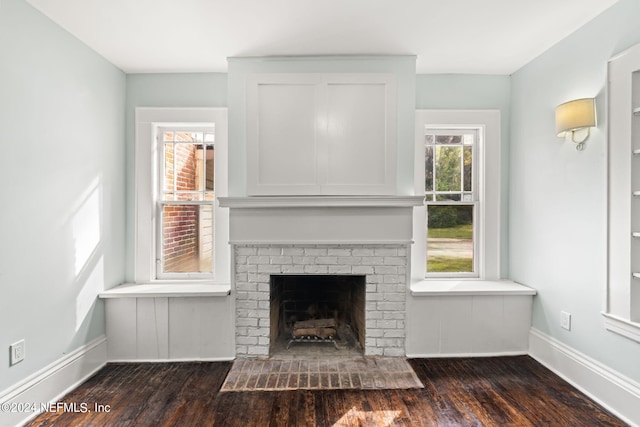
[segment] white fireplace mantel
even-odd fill
[[[369,207],[373,208],[392,207],[407,207],[422,206],[424,201],[424,196],[253,196],[249,197],[219,197],[218,200],[221,207],[232,208],[254,209],[265,208],[305,208],[328,207]]]
[[[317,244],[335,244],[371,242],[386,243],[411,242],[413,238],[412,233],[413,207],[423,205],[423,196],[364,196],[271,196],[225,197],[218,198],[221,207],[230,208],[230,242],[235,243],[287,244],[294,243]]]

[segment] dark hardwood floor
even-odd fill
[[[622,426],[626,425],[527,355],[512,357],[441,359],[412,359],[410,363],[425,386],[425,389],[360,391],[348,390],[266,392],[218,392],[231,364],[227,362],[109,364],[60,401],[68,405],[67,409],[40,414],[29,426],[327,426]],[[95,412],[96,405],[103,405],[101,412]],[[82,412],[84,402],[88,411]]]

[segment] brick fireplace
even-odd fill
[[[272,291],[274,280],[288,276],[298,278],[297,283],[306,283],[305,278],[311,278],[316,286],[336,289],[335,277],[358,277],[363,283],[364,297],[361,320],[349,326],[357,332],[359,344],[358,351],[366,356],[405,356],[407,298],[410,278],[410,260],[412,240],[413,207],[424,203],[420,196],[293,196],[289,197],[229,197],[219,199],[222,206],[230,208],[229,223],[232,258],[232,292],[234,296],[235,342],[236,358],[266,358],[272,355],[271,344],[277,331],[272,331],[272,327],[282,329],[271,318],[280,314],[274,312]],[[313,279],[323,276],[329,279],[326,283]]]
[[[310,276],[324,275],[335,276],[363,276],[365,285],[364,320],[364,355],[405,356],[406,294],[408,279],[409,244],[234,244],[234,252],[236,311],[236,353],[238,357],[268,357],[270,353],[271,332],[271,281],[273,275]]]

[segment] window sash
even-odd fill
[[[174,168],[174,177],[171,190],[166,190],[167,186],[166,178],[167,174],[165,158],[166,154],[166,147],[173,145],[175,154],[175,147],[179,145],[187,145],[202,146],[204,150],[212,149],[215,157],[215,143],[205,134],[215,134],[215,129],[211,127],[189,127],[159,127],[157,140],[158,146],[157,152],[158,158],[156,170],[156,181],[157,185],[156,200],[156,239],[155,251],[156,255],[155,272],[155,279],[174,279],[179,280],[202,279],[213,279],[215,275],[215,265],[214,261],[215,255],[211,259],[211,272],[200,272],[196,271],[186,272],[164,272],[164,262],[165,258],[164,247],[164,219],[163,212],[165,206],[203,206],[210,205],[212,218],[211,223],[211,236],[213,252],[215,251],[215,178],[212,190],[207,190],[206,151],[205,151],[201,174],[200,190],[176,190],[177,175]],[[164,136],[167,132],[174,133],[201,133],[203,138],[198,138],[194,141],[183,141],[165,140]],[[169,200],[177,197],[191,195],[200,200]]]
[[[189,272],[165,272],[163,263],[165,259],[164,246],[164,231],[165,225],[163,212],[165,206],[211,206],[211,236],[212,247],[215,248],[215,236],[214,232],[215,224],[215,214],[214,203],[210,201],[158,201],[157,206],[157,211],[156,216],[158,225],[156,241],[156,279],[211,279],[214,275],[214,257],[211,258],[211,272],[199,272],[195,271]],[[199,235],[201,238],[206,236]],[[211,250],[213,254],[215,249]]]
[[[478,214],[480,211],[480,202],[475,202],[455,202],[451,203],[443,202],[426,203],[425,221],[426,225],[425,230],[425,234],[429,233],[428,218],[429,206],[472,206],[472,272],[466,272],[462,271],[454,272],[433,272],[428,270],[429,246],[429,237],[427,237],[426,244],[425,278],[475,278],[479,277],[479,268],[481,255],[479,251],[480,246],[479,235],[480,222],[478,219]]]
[[[426,241],[425,278],[476,278],[480,276],[479,268],[481,255],[479,249],[481,247],[479,235],[480,223],[479,213],[481,204],[478,179],[480,152],[479,130],[475,128],[434,128],[426,127],[424,135],[424,154],[426,159],[426,149],[432,147],[431,177],[431,190],[425,189],[426,221],[425,234],[429,233],[428,220],[429,206],[472,206],[472,272],[432,272],[428,270],[429,247],[429,236]],[[436,151],[437,147],[459,147],[461,151],[460,158],[460,191],[454,190],[437,190],[437,162]],[[464,163],[464,147],[471,147],[471,190],[466,192],[464,176],[465,172]],[[437,136],[463,136],[462,141],[454,143],[436,143]],[[461,200],[437,200],[439,196],[452,196],[459,195]],[[472,135],[471,143],[463,141],[465,135]],[[428,136],[433,136],[430,142]],[[425,167],[425,174],[428,172]]]
[[[479,201],[478,190],[478,177],[479,141],[479,133],[478,129],[456,128],[426,128],[424,136],[425,157],[426,159],[426,149],[431,146],[433,151],[432,157],[431,172],[431,176],[432,190],[425,189],[425,201],[429,203],[434,202],[442,202],[437,200],[437,195],[460,195],[460,199],[459,203],[467,203]],[[437,147],[441,147],[452,148],[459,147],[461,151],[460,160],[460,190],[436,190],[437,178],[437,171],[436,151]],[[470,190],[466,190],[464,177],[465,173],[464,160],[464,149],[471,146],[471,186]],[[436,143],[436,136],[463,136],[461,143]],[[470,143],[464,142],[464,135],[471,135],[473,140]],[[427,136],[434,136],[433,142],[429,142]],[[449,203],[458,201],[441,201]]]

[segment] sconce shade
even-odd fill
[[[593,97],[573,100],[562,104],[556,108],[555,113],[556,132],[559,137],[564,137],[566,132],[596,126],[595,100]]]

